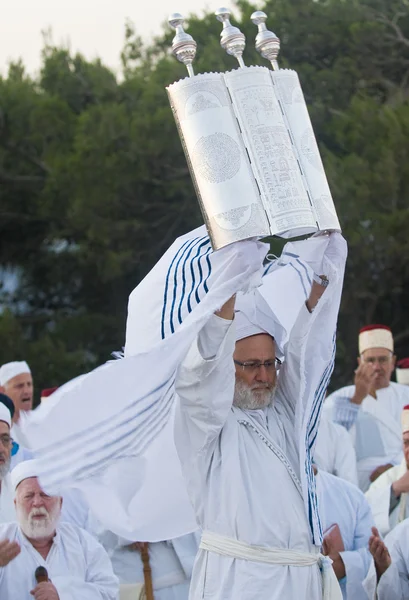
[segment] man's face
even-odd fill
[[[408,431],[403,434],[403,450],[406,464],[408,469],[409,469],[409,431]]]
[[[17,488],[15,503],[18,521],[24,534],[29,538],[36,539],[51,537],[53,536],[61,513],[62,498],[54,496],[49,496],[42,490],[36,477],[32,477],[22,481]]]
[[[358,359],[358,364],[364,363],[372,365],[375,373],[374,384],[374,389],[376,390],[387,387],[389,386],[390,380],[395,367],[396,358],[391,351],[383,348],[373,348],[364,351]]]
[[[15,376],[4,385],[5,392],[13,401],[16,411],[16,415],[17,417],[20,411],[27,411],[32,409],[33,401],[33,381],[30,373],[26,373]]]
[[[236,363],[236,382],[234,400],[234,405],[245,409],[257,409],[266,407],[272,402],[276,385],[277,375],[275,364],[275,343],[272,337],[266,334],[259,334],[241,340],[236,343],[233,359],[241,363],[245,363],[244,367]],[[262,363],[262,366],[258,367],[257,363]],[[263,364],[267,362],[267,366]]]
[[[9,471],[10,464],[12,443],[10,433],[10,429],[8,424],[3,421],[0,421],[0,482]]]

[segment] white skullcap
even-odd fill
[[[236,334],[236,342],[245,338],[255,335],[268,333],[260,327],[252,323],[243,312],[239,310],[235,312]]]
[[[0,385],[3,386],[9,381],[16,376],[21,374],[28,373],[32,373],[26,361],[14,361],[2,365],[0,368]]]
[[[31,459],[20,463],[11,471],[11,480],[14,490],[16,490],[19,484],[26,479],[33,477],[37,477],[39,473],[39,461],[35,459]]]
[[[0,421],[4,421],[5,422],[11,427],[11,414],[8,408],[1,401],[0,403]]]

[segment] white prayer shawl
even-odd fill
[[[345,428],[338,424],[331,421],[324,411],[321,419],[314,454],[314,461],[320,471],[325,471],[341,478],[357,486],[358,482],[357,467],[355,451],[350,437]]]
[[[33,600],[30,592],[36,585],[34,573],[38,566],[44,566],[57,590],[60,600],[119,600],[119,583],[113,572],[108,555],[99,543],[86,532],[72,525],[61,523],[57,528],[57,533],[50,551],[45,561],[22,533],[17,523],[0,524],[0,540],[6,539],[17,542],[21,548],[20,554],[5,567],[0,568],[0,599]]]
[[[349,426],[357,457],[359,485],[362,491],[366,491],[370,484],[370,474],[379,466],[389,463],[393,465],[399,464],[402,458],[402,440],[401,417],[403,407],[409,403],[409,387],[391,382],[387,388],[377,390],[377,399],[367,395],[360,406],[349,402],[355,391],[355,386],[347,386],[335,392],[328,397],[325,403],[325,410],[329,411],[334,420],[344,426]],[[354,415],[353,422],[346,423],[343,416],[347,410]]]
[[[376,526],[383,537],[387,534],[400,522],[409,517],[409,507],[408,494],[402,494],[397,505],[390,515],[389,514],[392,484],[403,476],[407,470],[406,463],[404,459],[400,464],[386,471],[376,480],[371,484],[365,495],[371,507],[374,517]]]
[[[25,430],[44,467],[39,480],[50,494],[67,485],[80,488],[104,527],[129,540],[159,541],[174,538],[196,530],[197,522],[187,495],[174,445],[173,427],[174,381],[176,370],[205,322],[234,292],[253,290],[253,307],[267,302],[271,312],[270,320],[277,321],[277,339],[283,351],[297,314],[308,296],[314,271],[327,274],[331,281],[325,293],[325,300],[313,314],[311,323],[321,314],[326,323],[326,331],[335,329],[346,252],[345,243],[338,236],[338,251],[323,259],[329,237],[322,236],[302,242],[286,245],[281,259],[268,265],[261,289],[254,291],[260,280],[260,260],[267,246],[253,242],[241,242],[212,253],[203,227],[177,240],[130,297],[125,358],[108,364],[94,371],[65,393],[42,420],[42,406],[36,409],[36,418],[27,417]],[[305,346],[306,356],[300,376],[300,404],[310,407],[297,419],[297,431],[302,441],[299,459],[300,476],[306,511],[309,516],[314,541],[320,544],[320,531],[309,456],[315,441],[322,397],[332,369],[333,348],[331,332],[331,350],[317,361],[314,347],[326,333],[318,329]],[[264,299],[269,287],[275,296]],[[313,373],[313,377],[304,378],[303,370]]]
[[[385,543],[390,553],[392,561],[391,565],[381,577],[377,589],[377,600],[407,600],[409,597],[409,520],[405,520],[394,528],[385,538]]]
[[[344,544],[345,551],[340,553],[345,566],[346,577],[340,581],[341,588],[344,600],[367,600],[368,595],[362,584],[367,575],[372,559],[368,549],[368,543],[374,521],[369,505],[361,491],[354,485],[319,469],[316,479],[317,483],[317,495],[323,530],[326,530],[334,524],[338,524]]]
[[[312,493],[313,486],[305,474],[316,437],[316,427],[311,438],[305,432],[311,433],[311,420],[318,424],[321,404],[331,370],[333,340],[341,288],[345,250],[342,244],[335,247],[339,262],[331,268],[329,264],[324,264],[319,272],[328,274],[330,285],[312,315],[303,304],[290,336],[273,405],[265,410],[245,411],[232,406],[235,378],[234,364],[232,358],[235,342],[235,324],[213,317],[200,333],[178,373],[177,390],[179,401],[177,408],[175,438],[183,472],[199,525],[205,531],[259,547],[296,551],[310,555],[316,552],[310,536],[311,528],[320,544],[319,522],[314,519],[316,500],[313,494],[303,494],[301,475]],[[198,600],[204,597],[220,600],[256,598],[260,600],[291,598],[314,600],[322,598],[322,577],[317,565],[307,567],[275,565],[248,561],[200,549],[193,573],[190,596],[191,600]],[[307,497],[307,512],[302,499]]]

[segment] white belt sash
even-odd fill
[[[276,548],[270,548],[255,546],[227,537],[214,533],[208,531],[204,531],[201,539],[200,548],[207,551],[216,553],[223,556],[227,556],[238,559],[284,566],[307,567],[318,565],[322,573],[323,595],[323,600],[342,600],[342,593],[332,567],[332,561],[318,552],[314,553],[309,553]]]

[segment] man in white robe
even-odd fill
[[[367,499],[371,506],[375,521],[376,526],[382,535],[386,535],[391,530],[399,523],[409,516],[409,504],[408,500],[409,488],[409,404],[402,412],[402,422],[403,450],[404,458],[400,464],[388,470],[384,473],[375,481],[371,485],[366,493]]]
[[[20,426],[20,414],[32,410],[33,406],[33,392],[34,394],[33,380],[30,368],[26,361],[13,361],[3,364],[0,368],[0,391],[6,394],[12,401],[15,408],[15,412],[13,416],[12,437],[15,443],[22,447],[27,446],[25,437],[23,435]]]
[[[205,325],[178,371],[176,386],[178,397],[175,420],[175,441],[188,491],[203,533],[199,553],[194,566],[190,594],[191,600],[210,599],[271,600],[279,599],[316,600],[322,598],[322,576],[316,560],[320,561],[317,549],[312,545],[310,524],[306,514],[299,481],[300,467],[300,442],[297,433],[297,421],[306,417],[299,413],[300,386],[308,385],[308,373],[300,372],[300,353],[307,352],[311,357],[315,347],[314,361],[320,360],[319,342],[332,345],[335,318],[326,320],[318,302],[325,290],[323,277],[313,281],[309,298],[301,310],[291,333],[278,379],[275,368],[277,361],[275,343],[272,336],[238,312],[234,318],[234,299],[229,300]],[[346,249],[338,234],[331,234],[327,250],[339,265],[345,261]],[[323,564],[324,579],[332,578],[332,592],[325,590],[326,597],[342,597],[332,569]],[[315,341],[309,349],[304,345],[309,337]],[[320,335],[325,331],[329,337],[324,341]]]
[[[377,593],[376,600],[407,600],[409,597],[409,520],[405,520],[394,528],[386,537],[384,541],[381,538],[377,529],[373,528],[372,535],[369,543],[369,547],[374,559],[376,570],[376,576],[378,580]],[[371,575],[375,579],[375,572]],[[372,600],[375,596],[370,596],[370,600]]]
[[[356,456],[352,441],[348,433],[345,428],[329,419],[328,415],[324,412],[321,418],[314,453],[314,461],[319,469],[337,476],[357,486],[358,480]]]
[[[13,486],[15,490],[15,503],[18,522],[0,525],[0,598],[24,600],[119,600],[119,583],[113,572],[109,558],[102,546],[86,532],[68,523],[59,523],[62,498],[47,496],[40,487],[35,472],[35,461],[27,461],[18,465],[13,472]],[[45,567],[49,580],[38,583],[35,573],[38,567]]]
[[[333,560],[333,567],[339,581],[344,600],[367,600],[367,591],[363,588],[363,583],[368,573],[372,560],[368,545],[374,520],[368,503],[359,488],[340,478],[325,472],[320,468],[316,474],[317,488],[317,494],[322,525],[324,532],[324,552]]]
[[[354,385],[345,387],[328,396],[324,407],[334,421],[344,426],[351,433],[357,457],[359,484],[361,490],[365,492],[371,483],[389,468],[399,464],[402,458],[400,417],[403,407],[409,403],[409,388],[390,381],[395,365],[393,336],[389,328],[383,325],[371,325],[361,329],[359,337],[359,350],[358,367],[355,373]]]

